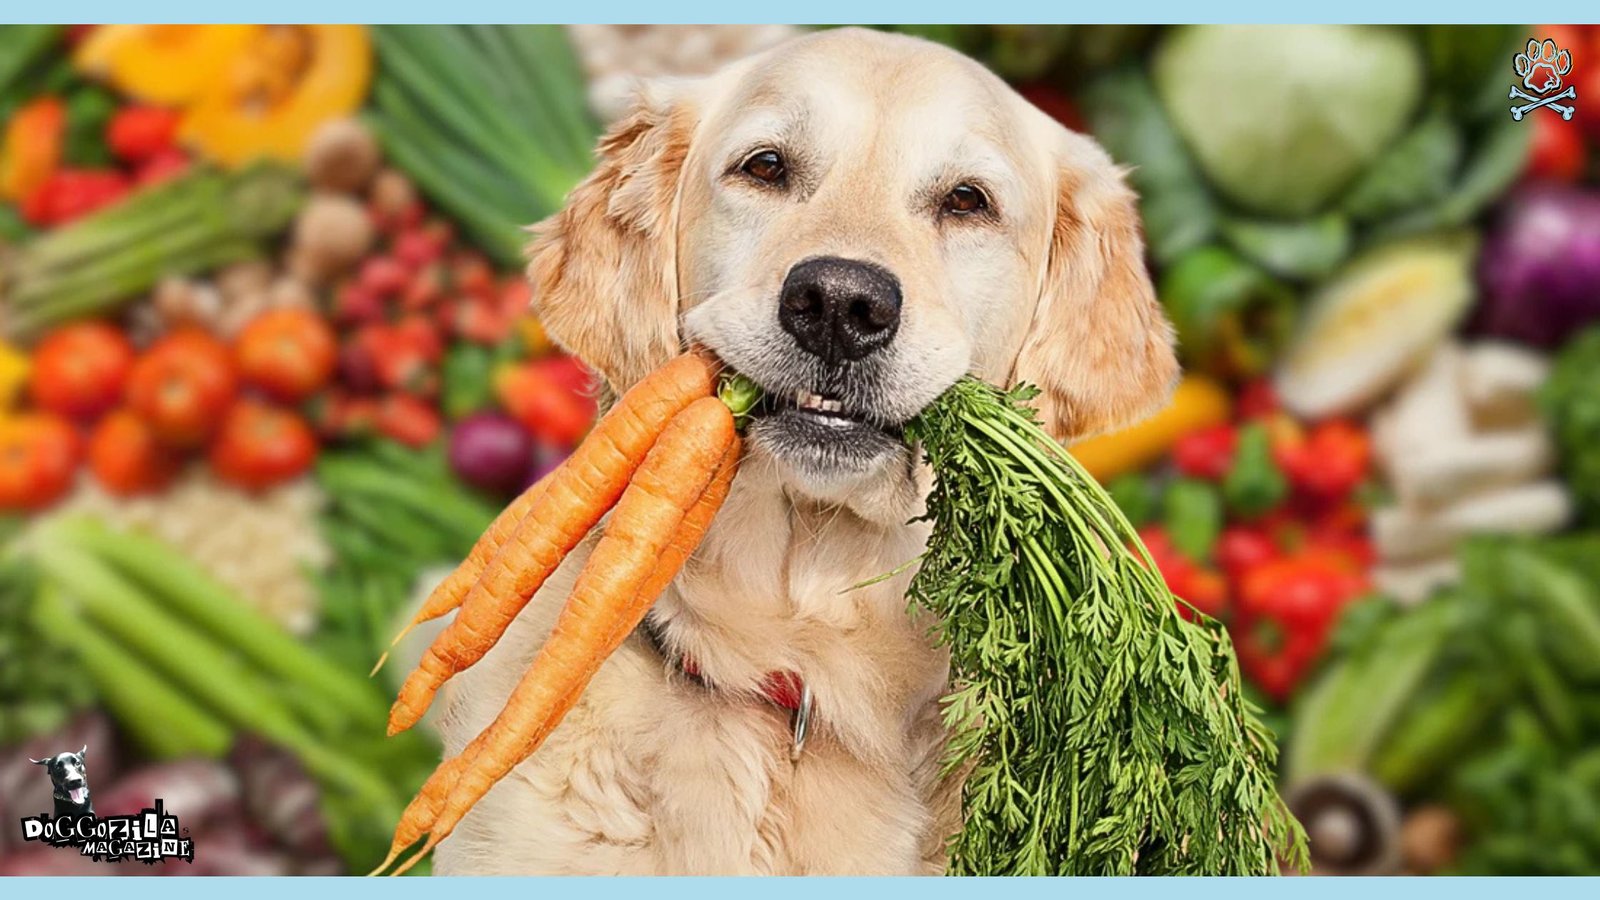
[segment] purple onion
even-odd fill
[[[453,471],[465,482],[481,489],[499,493],[508,493],[520,488],[533,447],[533,439],[516,421],[498,412],[479,412],[466,417],[456,424],[451,434],[448,455]]]
[[[1507,203],[1480,256],[1479,277],[1484,297],[1474,321],[1473,331],[1547,348],[1560,344],[1581,327],[1600,318],[1600,191],[1576,186],[1537,184],[1521,188]]]

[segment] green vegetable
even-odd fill
[[[1600,524],[1600,391],[1595,388],[1600,382],[1600,326],[1585,331],[1567,343],[1556,358],[1550,377],[1540,391],[1539,400],[1541,409],[1558,447],[1563,478],[1573,496],[1578,517],[1589,524]]]
[[[58,641],[32,616],[39,584],[35,567],[26,559],[5,556],[9,539],[0,533],[0,746],[11,746],[61,727],[79,710],[91,705],[97,696],[93,685],[74,672],[73,657],[67,647]]]
[[[1414,207],[1439,201],[1448,194],[1464,153],[1464,141],[1460,127],[1444,111],[1436,111],[1422,119],[1376,161],[1346,193],[1341,204],[1343,210],[1361,222],[1380,222]]]
[[[946,717],[953,733],[949,766],[972,766],[964,787],[964,828],[952,844],[952,871],[961,874],[1265,874],[1275,872],[1279,856],[1304,866],[1305,839],[1272,786],[1273,742],[1242,695],[1231,644],[1219,624],[1185,622],[1127,521],[1093,479],[1040,429],[1026,403],[1037,391],[1024,387],[1006,393],[970,378],[959,382],[907,426],[907,435],[922,447],[937,478],[927,506],[933,534],[909,592],[913,601],[939,616],[938,636],[951,648],[952,681],[958,686],[947,702]]]
[[[442,407],[447,417],[453,420],[490,407],[493,401],[493,373],[496,362],[495,351],[477,343],[461,342],[449,347],[442,364]]]
[[[1435,85],[1437,94],[1452,112],[1464,119],[1503,119],[1506,114],[1507,85],[1505,75],[1506,61],[1524,47],[1528,36],[1526,27],[1518,25],[1460,25],[1433,24],[1420,26],[1423,46],[1426,52],[1430,82]]]
[[[1202,169],[1221,193],[1248,211],[1267,216],[1298,217],[1320,211],[1405,129],[1423,93],[1423,62],[1411,39],[1400,29],[1344,25],[1263,26],[1249,25],[1207,25],[1176,28],[1158,48],[1153,63],[1156,87],[1168,114],[1195,154]]]
[[[1233,463],[1224,477],[1222,492],[1228,509],[1248,519],[1259,517],[1277,507],[1289,493],[1287,480],[1272,456],[1270,433],[1262,423],[1252,423],[1240,429]]]
[[[1153,520],[1159,507],[1159,493],[1149,477],[1138,473],[1128,473],[1116,477],[1106,486],[1107,493],[1133,527],[1138,528]]]
[[[1085,111],[1095,136],[1117,160],[1134,164],[1128,178],[1140,195],[1141,218],[1152,257],[1165,265],[1210,241],[1216,235],[1218,214],[1214,202],[1186,147],[1172,126],[1145,73],[1132,66],[1096,80],[1084,94]]]
[[[10,109],[5,108],[22,93],[39,93],[38,85],[29,85],[24,76],[30,74],[54,47],[62,35],[63,26],[40,24],[0,24],[0,121],[9,118]]]
[[[1362,769],[1393,726],[1438,659],[1454,620],[1453,605],[1432,600],[1406,615],[1389,618],[1384,628],[1336,665],[1324,671],[1297,703],[1284,769],[1286,783],[1294,784],[1318,775]]]
[[[105,707],[144,750],[155,758],[177,758],[197,754],[215,758],[223,755],[232,744],[232,735],[225,725],[122,646],[93,629],[85,628],[73,612],[82,605],[79,601],[63,597],[59,587],[48,583],[41,589],[34,617],[42,633],[60,645],[78,647],[74,669],[92,681]]]
[[[3,325],[14,336],[28,336],[67,319],[109,312],[149,289],[164,276],[196,273],[265,253],[265,241],[283,230],[300,206],[302,187],[298,176],[289,170],[264,164],[226,175],[206,168],[135,193],[129,199],[30,241],[0,273],[0,287],[10,306]]]
[[[95,168],[110,166],[115,162],[107,144],[105,133],[108,124],[118,107],[118,101],[111,92],[96,85],[80,85],[68,95],[66,106],[67,131],[64,158],[71,165]]]
[[[1404,797],[1447,803],[1464,817],[1468,839],[1459,864],[1461,872],[1480,874],[1578,874],[1600,867],[1600,842],[1592,839],[1600,819],[1600,706],[1593,699],[1600,688],[1600,578],[1600,532],[1547,538],[1486,537],[1468,542],[1461,549],[1462,584],[1404,612],[1389,604],[1360,604],[1341,624],[1333,658],[1321,679],[1296,707],[1287,773],[1293,782],[1324,772],[1364,769]]]
[[[1164,525],[1175,546],[1189,559],[1201,562],[1209,562],[1223,523],[1223,510],[1221,498],[1214,485],[1195,479],[1179,479],[1168,487],[1164,500]]]
[[[1210,245],[1184,255],[1164,273],[1159,282],[1159,297],[1177,331],[1179,351],[1188,366],[1219,375],[1254,375],[1263,372],[1292,334],[1296,315],[1294,294],[1286,286],[1226,249]]]
[[[1432,204],[1423,206],[1375,225],[1368,239],[1375,242],[1401,236],[1466,226],[1481,212],[1501,196],[1523,171],[1532,140],[1533,129],[1514,127],[1520,124],[1507,117],[1495,119],[1477,140],[1475,152],[1463,167],[1459,176],[1444,197]]]
[[[338,710],[353,723],[381,724],[382,697],[370,683],[327,662],[232,595],[230,591],[172,548],[137,531],[115,531],[92,519],[58,522],[55,533],[121,569],[152,594],[158,595],[175,614],[223,643],[232,646],[262,670],[303,692],[316,696],[320,703]]]
[[[1222,224],[1222,233],[1230,245],[1246,258],[1278,276],[1303,279],[1320,278],[1331,273],[1349,254],[1352,244],[1352,236],[1349,220],[1337,214],[1327,214],[1316,218],[1290,223],[1231,219]]]
[[[439,450],[415,451],[389,441],[377,441],[354,450],[323,454],[318,465],[319,480],[331,499],[319,525],[336,558],[334,565],[317,579],[325,617],[315,638],[319,648],[348,668],[366,672],[390,644],[396,618],[411,597],[418,577],[425,567],[463,559],[494,517],[496,509],[472,495],[452,474]]]
[[[588,172],[599,128],[587,111],[585,81],[561,25],[375,26],[379,65],[370,120],[387,152],[418,182],[419,186],[466,227],[478,245],[506,266],[518,266],[526,239],[523,226],[556,210],[569,190]]]

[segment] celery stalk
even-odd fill
[[[86,627],[70,610],[81,603],[64,597],[59,587],[48,582],[41,587],[34,613],[36,626],[50,641],[75,650],[80,668],[89,677],[101,699],[138,743],[157,758],[172,758],[196,754],[217,758],[228,750],[233,738],[227,727],[154,672],[142,660],[94,628]]]
[[[184,556],[158,540],[136,532],[117,532],[94,520],[74,519],[55,526],[61,539],[82,548],[124,572],[184,620],[222,640],[264,670],[344,711],[353,723],[382,723],[386,713],[383,699],[366,680],[332,665],[266,618],[250,608]]]

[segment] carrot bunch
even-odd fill
[[[727,495],[741,452],[736,420],[748,412],[758,394],[751,383],[736,378],[720,380],[716,362],[692,352],[679,356],[625,393],[563,465],[526,491],[498,516],[458,568],[431,595],[396,642],[418,624],[459,610],[404,682],[390,715],[388,732],[395,735],[420,721],[443,682],[482,659],[556,568],[608,511],[612,513],[550,634],[496,720],[458,755],[440,765],[402,814],[388,857],[375,871],[387,869],[405,849],[426,835],[424,847],[394,871],[403,873],[441,841],[491,787],[536,750],[576,702],[605,659],[623,642],[686,562]]]

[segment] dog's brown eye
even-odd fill
[[[782,156],[775,151],[767,150],[758,153],[749,158],[742,166],[742,171],[759,181],[769,184],[779,184],[785,179],[786,169]]]
[[[969,184],[961,184],[951,190],[944,198],[941,208],[942,212],[958,215],[965,215],[981,211],[988,207],[988,199],[981,190]]]

